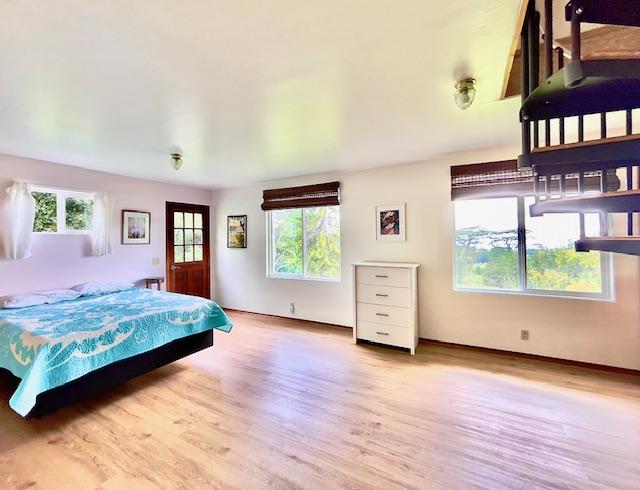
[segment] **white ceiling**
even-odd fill
[[[354,169],[423,160],[446,152],[514,143],[519,141],[518,100],[498,101],[520,0],[334,0],[312,1],[288,0],[111,0],[105,3],[82,0],[3,0],[0,21],[0,152],[140,177],[212,187],[223,187],[326,171]],[[471,75],[478,79],[477,102],[465,113],[456,108],[452,96],[455,80]],[[176,173],[170,166],[168,154],[176,147],[184,153],[184,168]]]

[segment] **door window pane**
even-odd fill
[[[184,247],[184,261],[187,262],[192,262],[194,257],[194,254],[193,247],[194,246],[188,245]]]
[[[33,192],[32,194],[36,202],[36,210],[33,231],[36,232],[57,232],[57,197],[55,193]]]
[[[192,229],[186,229],[184,230],[185,236],[185,244],[188,245],[193,245],[194,234]]]
[[[292,274],[301,275],[303,272],[302,209],[292,209],[288,210],[276,210],[271,212],[272,238],[272,272],[282,274]]]
[[[527,287],[531,289],[554,291],[602,293],[602,277],[601,256],[599,252],[576,252],[574,242],[580,238],[579,215],[574,213],[568,214],[546,214],[540,217],[530,217],[528,210],[530,205],[534,202],[534,197],[525,198],[526,232]],[[597,235],[599,228],[599,215],[587,214],[585,218],[585,228],[588,235]]]
[[[491,198],[493,199],[459,200],[455,202],[455,266],[456,286],[460,288],[508,290],[516,290],[520,288],[518,241],[518,221],[517,198]]]
[[[339,277],[340,273],[340,221],[339,208],[336,206],[326,207],[308,208],[304,210],[307,267],[306,276],[326,278]]]
[[[184,227],[184,217],[183,212],[174,212],[174,228],[180,228]]]
[[[199,230],[197,229],[192,233],[194,233],[193,237],[194,239],[194,243],[197,244],[203,244],[203,230]]]
[[[203,228],[203,223],[202,214],[200,213],[194,213],[193,216],[194,223],[193,224],[194,228]]]
[[[203,259],[203,246],[201,245],[195,245],[194,248],[194,261],[202,261]]]
[[[177,245],[183,245],[184,243],[184,233],[182,229],[178,229],[174,230],[174,244]]]
[[[187,228],[193,228],[193,213],[184,213],[184,227]]]
[[[174,249],[174,262],[176,263],[180,263],[184,262],[184,247],[182,246],[175,246]]]

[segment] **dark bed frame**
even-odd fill
[[[34,407],[27,417],[32,418],[38,418],[51,413],[63,407],[74,403],[80,400],[104,391],[126,381],[209,347],[213,346],[213,331],[209,330],[204,332],[178,339],[147,352],[110,364],[63,385],[39,394]]]

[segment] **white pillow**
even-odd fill
[[[0,308],[4,308],[8,309],[13,308],[21,308],[46,304],[51,304],[76,299],[82,295],[79,292],[71,290],[52,290],[48,291],[41,291],[37,292],[5,296],[0,299]]]
[[[121,281],[122,282],[89,282],[77,285],[72,288],[73,291],[79,292],[81,296],[90,296],[110,294],[131,289],[135,287],[133,283]]]

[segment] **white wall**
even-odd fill
[[[451,155],[434,161],[349,173],[320,175],[270,183],[260,186],[215,191],[213,199],[214,253],[214,296],[225,307],[351,326],[352,322],[352,283],[349,263],[364,260],[407,261],[420,263],[419,282],[421,337],[436,340],[522,352],[635,369],[640,369],[640,271],[638,258],[619,255],[615,256],[616,302],[605,302],[514,295],[453,292],[452,258],[453,212],[449,194],[449,169],[451,165],[514,158],[519,148],[503,148]],[[333,283],[266,278],[265,215],[260,209],[262,189],[266,188],[316,183],[332,180],[341,181],[342,283]],[[376,242],[374,231],[374,204],[392,201],[407,202],[407,241],[402,243]],[[226,249],[226,216],[231,214],[248,214],[248,249]],[[522,327],[530,330],[530,341],[519,340]],[[296,304],[296,315],[289,315],[289,302]]]
[[[5,189],[15,180],[22,180],[41,185],[67,188],[79,190],[109,192],[114,208],[111,235],[114,254],[102,257],[92,257],[88,252],[89,238],[85,235],[33,235],[32,258],[15,261],[5,260],[0,252],[0,295],[52,288],[70,287],[81,282],[96,280],[128,280],[136,282],[149,275],[165,275],[165,202],[170,201],[209,205],[211,200],[211,190],[164,184],[150,181],[125,177],[46,162],[0,154],[0,209],[6,196]],[[121,209],[131,209],[151,212],[151,245],[121,245]],[[160,259],[159,265],[152,265],[152,258]],[[0,231],[4,214],[0,213]]]

